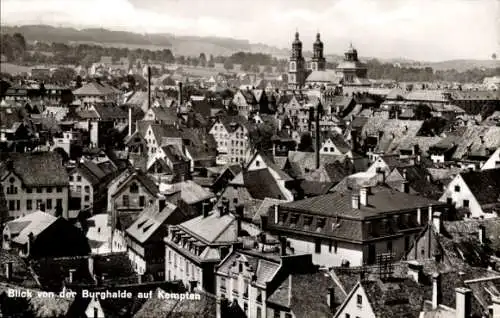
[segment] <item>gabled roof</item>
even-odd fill
[[[161,147],[167,158],[173,163],[184,162],[188,161],[188,160],[181,150],[177,145],[167,145],[162,147]]]
[[[354,209],[352,206],[352,194],[359,192],[343,193],[336,192],[292,202],[281,204],[280,206],[319,215],[345,217],[358,219],[362,219],[379,216],[388,213],[420,208],[425,208],[432,205],[442,206],[443,203],[433,200],[397,191],[381,186],[371,187],[372,194],[368,194],[368,206],[360,205],[360,209]]]
[[[83,85],[83,86],[72,92],[76,96],[106,96],[116,94],[116,89],[114,89],[110,86],[106,84],[99,83],[95,81],[93,81]]]
[[[165,202],[165,207],[160,212],[158,204],[153,204],[147,207],[134,223],[126,229],[126,233],[136,239],[138,242],[143,243],[147,241],[155,232],[160,226],[164,225],[165,221],[177,210],[177,206],[169,202]]]
[[[266,198],[285,199],[286,197],[282,192],[275,179],[267,167],[263,169],[247,171],[245,171],[243,173],[244,184],[247,189],[253,198],[263,200]]]
[[[155,107],[150,109],[155,115],[156,119],[157,120],[162,122],[162,124],[169,125],[175,125],[178,120],[177,110],[174,108]]]
[[[441,186],[431,181],[431,175],[426,169],[419,165],[412,165],[414,166],[402,167],[396,167],[386,179],[386,183],[390,186],[396,189],[400,189],[401,184],[403,180],[403,177],[406,173],[406,179],[408,182],[411,190],[425,197],[431,198],[437,200],[439,199],[443,191]],[[395,172],[397,172],[401,178],[391,178],[391,175]]]
[[[120,191],[132,181],[135,180],[139,182],[152,196],[156,196],[159,192],[158,186],[155,183],[150,177],[143,172],[139,170],[136,170],[127,172],[129,174],[125,179],[121,181],[121,183],[116,189],[115,193],[112,193],[113,196],[120,192]]]
[[[281,284],[268,298],[268,302],[280,305],[286,308],[290,308],[295,317],[333,317],[333,313],[327,303],[326,297],[328,294],[329,288],[334,286],[334,282],[326,272],[319,271],[315,273],[299,274],[292,274],[283,280]]]
[[[178,227],[206,244],[229,244],[237,241],[238,236],[237,233],[237,219],[231,214],[225,214],[221,217],[217,212],[213,211],[206,217],[201,215],[178,225]]]
[[[260,224],[261,220],[261,216],[266,216],[268,215],[268,211],[272,206],[287,202],[284,200],[282,200],[266,197],[260,204],[256,212],[252,218],[252,222],[258,224]]]
[[[476,171],[472,171],[461,173],[460,175],[478,202],[478,203],[482,205],[492,203],[500,203],[499,199],[500,197],[500,168],[495,169],[491,169]]]
[[[199,185],[195,182],[191,180],[180,182],[169,185],[167,189],[161,188],[162,192],[165,191],[171,193],[180,192],[181,198],[186,204],[191,205],[204,201],[213,197],[213,193]]]
[[[15,231],[18,235],[12,240],[15,242],[21,244],[27,244],[29,235],[31,232],[35,238],[57,220],[57,218],[47,213],[40,211],[36,211],[23,217],[14,220],[7,223],[7,225],[11,231]]]
[[[94,110],[96,111],[100,119],[105,120],[110,120],[123,119],[127,118],[127,113],[119,107],[113,105],[101,104],[96,104],[94,105],[93,106]]]
[[[20,178],[25,186],[31,187],[42,186],[68,186],[69,182],[69,177],[59,154],[55,152],[42,152],[38,153],[10,153],[7,160],[12,160],[12,172]],[[2,167],[5,169],[11,169],[7,166]]]

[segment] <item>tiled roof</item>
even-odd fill
[[[113,105],[103,104],[95,104],[93,107],[100,119],[105,120],[109,120],[124,119],[128,117],[127,113],[122,109],[119,107]]]
[[[486,244],[495,252],[500,251],[500,237],[496,234],[500,233],[500,219],[496,218],[491,218],[486,220],[474,219],[470,219],[459,221],[453,221],[443,222],[447,232],[453,237],[470,237],[478,239],[478,235],[480,226],[483,226],[485,229],[485,235],[487,240]]]
[[[415,90],[408,93],[404,96],[405,100],[414,101],[440,102],[447,102],[448,100],[445,96],[445,91],[441,90]]]
[[[261,216],[266,216],[268,215],[268,211],[272,206],[282,204],[280,203],[284,203],[287,201],[270,198],[265,198],[260,204],[257,211],[253,217],[252,222],[256,224],[260,224],[261,220]]]
[[[181,300],[177,299],[162,299],[158,296],[154,296],[146,301],[139,311],[132,317],[137,318],[162,317],[182,318],[180,317],[205,318],[216,318],[216,296],[203,292],[198,292],[201,298],[202,299],[196,301],[185,299]],[[162,293],[166,291],[157,289],[154,294]]]
[[[293,202],[281,204],[282,207],[294,209],[320,215],[331,216],[336,216],[361,219],[378,216],[382,214],[412,209],[423,208],[433,205],[443,205],[441,202],[397,191],[380,186],[371,188],[371,194],[368,195],[368,206],[360,205],[360,209],[353,209],[352,204],[352,197],[350,194],[338,193],[336,192],[324,195]]]
[[[126,233],[136,239],[138,242],[143,243],[150,237],[154,234],[157,229],[164,224],[168,217],[172,215],[178,207],[169,202],[165,202],[165,206],[163,210],[159,212],[159,207],[157,204],[153,204],[145,208],[145,209],[138,218],[131,226],[126,229]]]
[[[230,214],[226,214],[221,216],[216,212],[214,211],[206,217],[202,215],[182,223],[178,225],[178,227],[194,236],[198,239],[207,244],[228,244],[237,241],[237,226],[236,218]]]
[[[492,126],[467,126],[464,131],[462,135],[455,141],[457,148],[453,155],[453,159],[460,160],[462,159],[470,153],[474,153],[481,148],[490,149],[497,149],[500,145],[500,127]]]
[[[490,169],[486,170],[465,172],[460,174],[470,190],[477,200],[481,205],[492,203],[499,203],[500,193],[500,168],[495,169]]]
[[[108,85],[107,84],[97,83],[96,81],[92,81],[73,91],[74,96],[106,96],[116,94],[116,89],[114,89]]]
[[[54,152],[41,152],[39,153],[13,153],[8,155],[8,158],[12,160],[13,172],[21,179],[25,186],[31,187],[42,186],[68,186],[69,182],[69,177],[62,163],[62,159],[58,153]]]
[[[7,227],[14,227],[18,224],[23,224],[22,228],[18,228],[17,230],[20,230],[19,234],[12,240],[20,244],[26,244],[28,241],[28,236],[31,232],[35,238],[57,220],[57,218],[47,213],[40,211],[36,211],[25,216],[14,220],[7,223]]]
[[[316,169],[316,154],[313,152],[289,151],[288,156],[288,160],[291,164],[293,162],[297,164],[300,169],[299,174],[304,175],[308,171],[312,171]],[[330,163],[334,163],[338,161],[343,163],[346,158],[344,155],[339,156],[327,154],[320,154],[320,165],[324,165]]]
[[[265,168],[265,169],[245,171],[243,173],[244,184],[253,198],[263,200],[266,198],[283,199],[287,197],[282,192],[275,179],[269,170]]]
[[[366,136],[378,137],[380,132],[382,132],[382,136],[377,144],[376,150],[381,152],[394,151],[398,146],[403,145],[403,142],[408,142],[409,138],[415,138],[423,125],[423,121],[388,119],[384,120],[379,118],[369,117],[361,132],[362,139]]]
[[[405,167],[404,168],[400,167],[395,168],[401,177],[406,173],[406,179],[409,183],[411,193],[413,192],[421,195],[425,197],[430,198],[437,200],[440,198],[443,191],[441,186],[431,181],[432,179],[428,180],[431,176],[426,169],[418,165]],[[389,175],[386,180],[387,184],[395,189],[400,189],[403,178],[391,178],[391,175]]]
[[[189,205],[192,205],[211,198],[215,195],[211,192],[199,185],[195,182],[191,180],[181,182],[172,184],[165,188],[161,186],[160,191],[166,191],[172,193],[180,191],[182,200]]]
[[[175,108],[174,108],[155,107],[151,109],[154,113],[156,117],[157,120],[162,122],[163,124],[170,125],[174,125],[177,123],[178,119],[177,112]]]
[[[497,100],[499,99],[497,95],[496,95],[494,91],[478,91],[470,90],[466,91],[455,90],[451,92],[451,97],[453,100],[460,101],[482,101]]]
[[[328,83],[339,84],[341,81],[343,77],[342,75],[338,75],[340,74],[334,70],[325,70],[323,71],[314,71],[307,77],[306,82],[323,82]]]
[[[293,274],[283,280],[282,284],[268,297],[268,301],[285,307],[289,307],[293,313],[295,317],[299,318],[314,317],[333,317],[333,313],[327,303],[328,288],[335,286],[330,276],[325,272],[320,271],[316,273],[300,274]]]

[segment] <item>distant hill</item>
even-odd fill
[[[74,28],[60,27],[56,27],[45,25],[26,25],[22,26],[2,26],[1,33],[13,34],[14,33],[21,33],[29,41],[57,42],[70,43],[85,43],[119,47],[158,49],[168,48],[175,54],[190,56],[197,56],[202,52],[208,55],[230,55],[239,51],[252,52],[258,52],[276,55],[288,55],[288,50],[281,49],[263,44],[252,44],[247,40],[241,40],[229,38],[213,37],[183,36],[177,36],[168,33],[160,34],[142,34],[130,32],[118,31],[96,28],[85,29],[79,30]]]

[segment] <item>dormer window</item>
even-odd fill
[[[130,187],[130,193],[138,193],[139,191],[139,187],[136,182],[135,182],[131,184]]]

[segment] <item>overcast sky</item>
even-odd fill
[[[310,49],[317,30],[321,33],[326,53],[342,53],[348,46],[351,40],[361,55],[384,58],[406,58],[432,61],[464,58],[489,59],[494,51],[500,56],[500,0],[14,0],[0,0],[2,23],[11,25],[30,24],[46,24],[58,26],[87,27],[99,27],[143,33],[172,33],[178,35],[218,36],[236,38],[273,45],[283,48],[290,46],[296,28],[300,33],[305,49]]]

